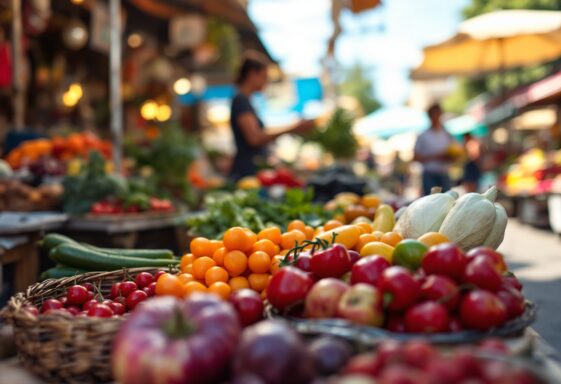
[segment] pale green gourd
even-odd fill
[[[496,250],[502,242],[504,238],[506,228],[508,219],[508,215],[504,207],[500,203],[495,203],[496,218],[495,222],[491,231],[485,240],[484,239],[483,245],[488,246]]]
[[[420,198],[416,200],[410,205],[407,208],[400,217],[394,229],[397,232],[404,238],[417,238],[428,232],[437,232],[451,208],[452,208],[459,195],[454,191],[449,191],[445,193],[435,193]]]
[[[501,233],[504,235],[504,229],[494,227],[497,217],[497,209],[495,205],[495,201],[498,191],[494,186],[483,194],[473,193],[469,193],[458,199],[442,223],[439,232],[461,248],[467,250],[477,246],[483,245],[488,236],[496,232],[489,240],[493,244],[497,243]]]

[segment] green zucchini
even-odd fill
[[[169,250],[163,249],[129,249],[107,248],[96,247],[88,244],[82,244],[86,247],[95,250],[99,252],[117,256],[132,257],[150,259],[170,259],[170,260],[174,258],[173,252]]]
[[[57,262],[73,267],[86,269],[94,271],[107,271],[118,270],[124,268],[149,267],[167,267],[171,265],[176,265],[180,262],[178,260],[162,259],[152,259],[128,257],[108,254],[86,247],[79,245],[66,243],[58,246],[54,251]]]
[[[40,277],[41,281],[52,278],[59,278],[70,277],[88,272],[87,270],[72,267],[64,266],[56,266],[58,267],[51,268],[43,272]]]
[[[58,246],[58,245],[66,243],[76,244],[78,243],[74,240],[66,236],[56,233],[53,233],[46,235],[40,243],[41,247],[47,250],[50,250]]]

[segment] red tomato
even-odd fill
[[[134,310],[135,307],[141,302],[148,298],[148,296],[146,292],[140,290],[136,290],[132,292],[126,297],[126,307],[130,310]]]
[[[354,285],[358,283],[366,283],[374,286],[378,286],[379,279],[381,278],[383,271],[390,267],[391,265],[384,257],[372,255],[362,258],[353,265],[351,271],[350,283]]]
[[[421,287],[421,295],[423,299],[441,302],[447,307],[449,311],[454,311],[458,306],[460,298],[460,289],[456,283],[448,277],[435,275],[432,275],[427,277]]]
[[[78,306],[82,306],[88,299],[88,290],[83,286],[79,285],[75,285],[68,288],[66,297],[68,305]]]
[[[131,281],[120,282],[119,291],[120,295],[126,298],[131,293],[137,290],[137,284]]]
[[[99,304],[97,300],[92,299],[90,300],[89,300],[82,305],[82,310],[85,311],[89,310],[89,309],[95,305]]]
[[[154,282],[155,282],[154,276],[151,274],[147,272],[141,272],[136,276],[135,281],[136,285],[141,289],[148,286],[150,284]]]
[[[307,294],[311,288],[314,282],[308,275],[308,274],[294,267],[283,267],[275,274],[271,278],[267,291],[267,298],[273,307],[281,311],[283,311],[296,304],[303,302]]]
[[[445,306],[433,301],[429,301],[412,306],[406,313],[405,318],[405,327],[408,332],[419,333],[438,333],[447,332],[449,328],[449,319],[448,312]]]
[[[41,308],[41,312],[45,312],[49,310],[55,310],[62,309],[64,304],[60,301],[56,299],[49,299],[45,301],[44,301]]]
[[[92,292],[94,291],[94,287],[92,283],[86,282],[88,283],[83,283],[82,286],[84,286],[88,291]]]
[[[162,270],[158,271],[154,274],[155,281],[157,281],[160,276],[166,273],[165,271],[160,271]]]
[[[397,266],[392,266],[392,267],[385,269],[381,277],[378,282],[378,287],[383,291],[385,296],[389,297],[389,303],[388,307],[390,310],[397,311],[404,310],[417,302],[420,294],[420,285],[417,280],[415,280],[410,272],[405,268]]]
[[[320,278],[331,277],[339,278],[350,270],[351,266],[351,260],[347,250],[345,247],[339,244],[336,244],[324,250],[313,254],[311,260],[311,271]]]
[[[519,291],[522,291],[523,287],[522,283],[521,283],[515,275],[511,273],[510,273],[502,277],[503,282],[503,286],[510,286],[514,288]]]
[[[312,257],[309,253],[305,252],[303,252],[299,254],[294,263],[294,266],[306,272],[311,272],[311,261]]]
[[[483,331],[502,325],[507,320],[507,314],[505,306],[498,297],[494,294],[484,290],[475,290],[468,293],[464,296],[460,305],[460,316],[462,323],[465,327]]]
[[[70,313],[75,316],[81,312],[81,309],[79,307],[75,306],[70,306],[65,309]]]
[[[90,317],[97,317],[108,318],[113,316],[114,314],[110,307],[104,304],[96,304],[89,309],[87,315]]]
[[[490,262],[488,258],[483,256],[478,256],[471,260],[465,269],[463,279],[463,283],[472,284],[480,288],[495,292],[501,287],[502,282],[502,278],[499,272],[494,265]]]
[[[148,286],[143,288],[143,290],[148,296],[149,297],[155,296],[156,292],[156,282],[153,282],[148,285]]]
[[[461,281],[468,259],[463,252],[456,246],[449,243],[433,246],[428,251],[423,258],[421,263],[423,269],[427,275],[435,274],[449,277],[457,281]]]
[[[108,304],[108,307],[113,311],[114,315],[121,315],[125,314],[126,310],[126,308],[123,304],[116,302],[112,302]]]

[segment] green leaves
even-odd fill
[[[358,143],[352,131],[354,120],[354,116],[350,113],[342,109],[337,109],[333,114],[326,126],[322,129],[317,129],[307,140],[316,142],[327,152],[331,154],[337,159],[349,159],[354,157],[358,148]]]

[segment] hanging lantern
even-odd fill
[[[73,19],[69,24],[63,31],[63,41],[67,47],[73,50],[79,50],[83,48],[86,44],[89,38],[89,34],[84,23],[78,19]]]

